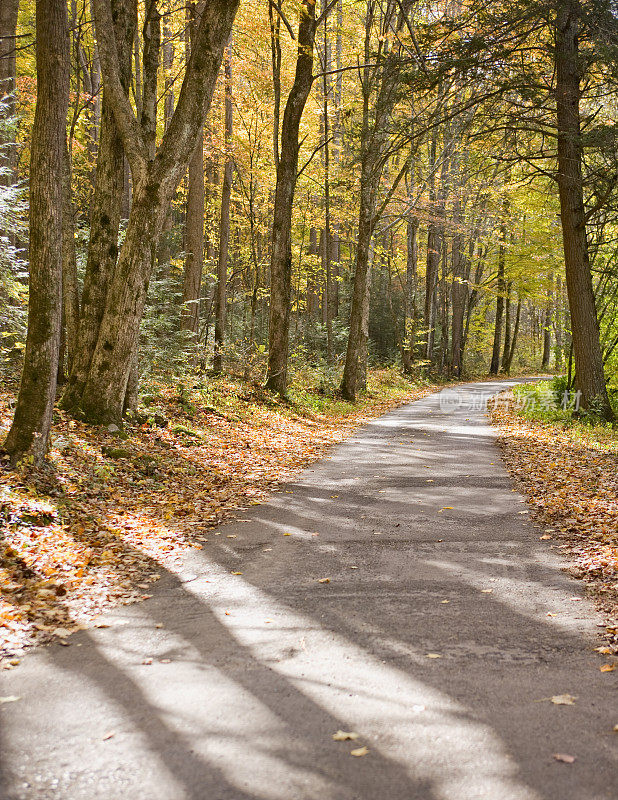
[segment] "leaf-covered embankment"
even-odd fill
[[[517,407],[511,391],[501,394],[490,410],[491,419],[499,431],[499,441],[507,467],[532,508],[534,515],[548,530],[542,537],[550,547],[558,547],[569,559],[567,570],[573,577],[586,579],[589,590],[600,608],[607,615],[606,638],[613,651],[618,653],[618,438],[611,428],[586,425],[566,419],[562,422],[539,419]]]
[[[120,431],[89,427],[56,411],[51,456],[53,472],[30,473],[0,470],[0,664],[10,668],[28,643],[58,635],[63,637],[113,604],[146,599],[160,568],[171,568],[186,547],[207,548],[211,529],[236,509],[262,501],[270,489],[324,453],[327,447],[345,437],[354,427],[398,404],[422,397],[437,387],[407,382],[394,371],[373,372],[367,395],[355,406],[314,391],[292,389],[292,404],[284,403],[254,386],[223,379],[190,388],[153,388],[144,414]],[[9,426],[11,397],[2,398],[0,439]]]

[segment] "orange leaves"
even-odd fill
[[[272,488],[324,453],[327,447],[348,435],[352,429],[393,406],[428,394],[433,387],[414,388],[404,383],[394,390],[379,375],[377,391],[355,407],[333,400],[320,400],[320,411],[281,403],[249,386],[223,379],[208,387],[208,406],[204,406],[203,390],[196,389],[188,405],[179,403],[177,390],[157,385],[147,423],[128,425],[122,433],[87,426],[56,410],[52,454],[56,476],[53,482],[39,477],[0,472],[0,520],[7,532],[0,545],[0,657],[21,652],[23,645],[34,639],[50,638],[57,629],[74,630],[76,623],[86,623],[111,604],[145,599],[144,587],[159,577],[158,571],[187,548],[208,550],[205,532],[219,524],[238,507],[262,502]],[[5,430],[10,420],[7,396],[0,398],[0,419]]]
[[[606,612],[615,614],[618,607],[618,472],[616,468],[618,440],[612,431],[576,425],[565,427],[561,425],[537,422],[519,416],[514,409],[502,404],[491,411],[492,421],[499,426],[501,445],[509,471],[525,494],[537,518],[552,527],[538,538],[546,542],[562,542],[558,548],[567,551],[573,562],[567,570],[573,577],[585,578],[589,581],[599,603]],[[618,636],[611,627],[606,632],[614,651],[618,650]]]

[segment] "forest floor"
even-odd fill
[[[201,386],[149,387],[146,416],[118,431],[89,427],[56,410],[53,431],[51,458],[53,470],[17,473],[0,469],[0,668],[16,667],[27,645],[67,635],[74,630],[91,625],[94,618],[109,606],[145,600],[159,575],[156,565],[169,566],[188,548],[202,549],[215,526],[243,507],[260,503],[273,488],[325,453],[326,447],[345,438],[354,428],[396,406],[418,399],[435,390],[436,385],[411,383],[392,370],[379,370],[370,374],[368,392],[356,406],[311,390],[291,387],[291,403],[283,403],[256,386],[229,379],[210,379]],[[6,394],[0,398],[0,441],[10,425],[12,396]]]
[[[607,617],[605,631],[609,652],[618,653],[618,437],[615,430],[605,426],[592,426],[572,421],[553,421],[535,417],[534,412],[523,411],[512,391],[508,391],[499,396],[491,411],[492,422],[499,428],[499,442],[506,465],[519,490],[526,496],[534,518],[546,527],[542,539],[553,542],[556,549],[570,560],[565,570],[573,577],[586,579],[589,594]]]

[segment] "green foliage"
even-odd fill
[[[595,428],[604,427],[611,429],[611,423],[601,423],[598,410],[594,408],[583,409],[579,407],[576,392],[568,389],[568,382],[566,376],[556,376],[550,381],[544,381],[537,383],[520,384],[513,389],[516,402],[515,406],[519,413],[528,419],[552,423],[559,422],[566,426],[586,426]],[[618,393],[611,392],[610,396],[614,409],[618,411]]]
[[[27,292],[26,288],[27,266],[23,258],[25,245],[18,246],[16,242],[26,238],[26,218],[27,206],[23,184],[13,183],[9,170],[0,164],[0,301],[2,309],[0,316],[0,371],[5,375],[14,375],[21,360],[21,354],[25,345],[27,322]],[[17,118],[4,116],[2,112],[6,110],[6,100],[0,99],[0,140],[8,143],[0,146],[0,152],[16,146],[14,142]]]
[[[181,289],[177,277],[169,274],[169,267],[166,265],[150,282],[149,295],[140,331],[140,369],[141,377],[146,378],[152,375],[174,377],[190,375],[195,367],[195,343],[193,335],[180,329]]]

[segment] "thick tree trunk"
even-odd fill
[[[582,393],[582,405],[609,421],[615,419],[607,394],[600,343],[598,322],[591,276],[585,218],[582,172],[582,152],[579,103],[580,99],[580,73],[578,31],[581,10],[579,0],[559,0],[557,7],[556,30],[556,93],[558,136],[558,181],[568,297],[569,302],[577,387]]]
[[[90,234],[81,303],[79,326],[68,383],[61,402],[62,407],[77,412],[88,376],[105,308],[108,289],[116,264],[118,253],[118,237],[122,208],[118,198],[123,196],[125,177],[125,161],[123,144],[114,116],[109,95],[104,91],[99,144],[97,158],[96,179],[90,214]],[[127,96],[131,77],[131,51],[137,23],[137,9],[134,0],[113,0],[114,28],[121,80]]]
[[[266,388],[282,395],[286,393],[289,338],[292,264],[291,245],[291,226],[292,206],[297,176],[299,145],[299,127],[303,111],[311,89],[315,30],[315,0],[301,0],[298,34],[298,49],[295,78],[285,107],[281,135],[281,145],[276,184],[272,234],[270,310],[269,319],[269,352]]]
[[[215,323],[213,373],[220,374],[223,370],[223,358],[225,334],[227,273],[230,230],[230,206],[234,169],[234,163],[232,153],[233,121],[232,82],[232,40],[228,44],[225,61],[225,130],[226,160],[224,170],[221,198],[221,207],[219,233],[219,248],[217,270],[217,282],[215,294]]]
[[[36,33],[37,102],[32,132],[30,164],[30,262],[28,328],[24,365],[15,414],[4,446],[13,466],[26,458],[36,465],[41,465],[47,451],[56,387],[61,324],[62,284],[62,193],[69,86],[69,33],[66,0],[36,0]]]
[[[16,86],[16,50],[17,46],[16,33],[19,4],[19,0],[3,0],[0,4],[0,98],[4,103],[4,109],[1,113],[6,120],[15,116],[16,106],[15,90]],[[0,172],[0,186],[13,185],[17,180],[17,152],[11,138],[7,140],[3,138],[3,134],[0,130],[0,166],[6,173]]]
[[[111,12],[108,0],[95,0],[95,20],[105,86],[112,99],[115,119],[122,136],[124,148],[131,165],[134,189],[132,205],[125,238],[107,296],[107,301],[87,379],[79,404],[88,421],[100,423],[118,422],[121,418],[133,352],[143,311],[152,265],[151,243],[157,241],[171,199],[193,153],[211,101],[225,45],[228,39],[237,8],[237,0],[212,0],[205,7],[173,117],[153,160],[149,160],[147,144],[120,81],[118,61],[111,33]]]

